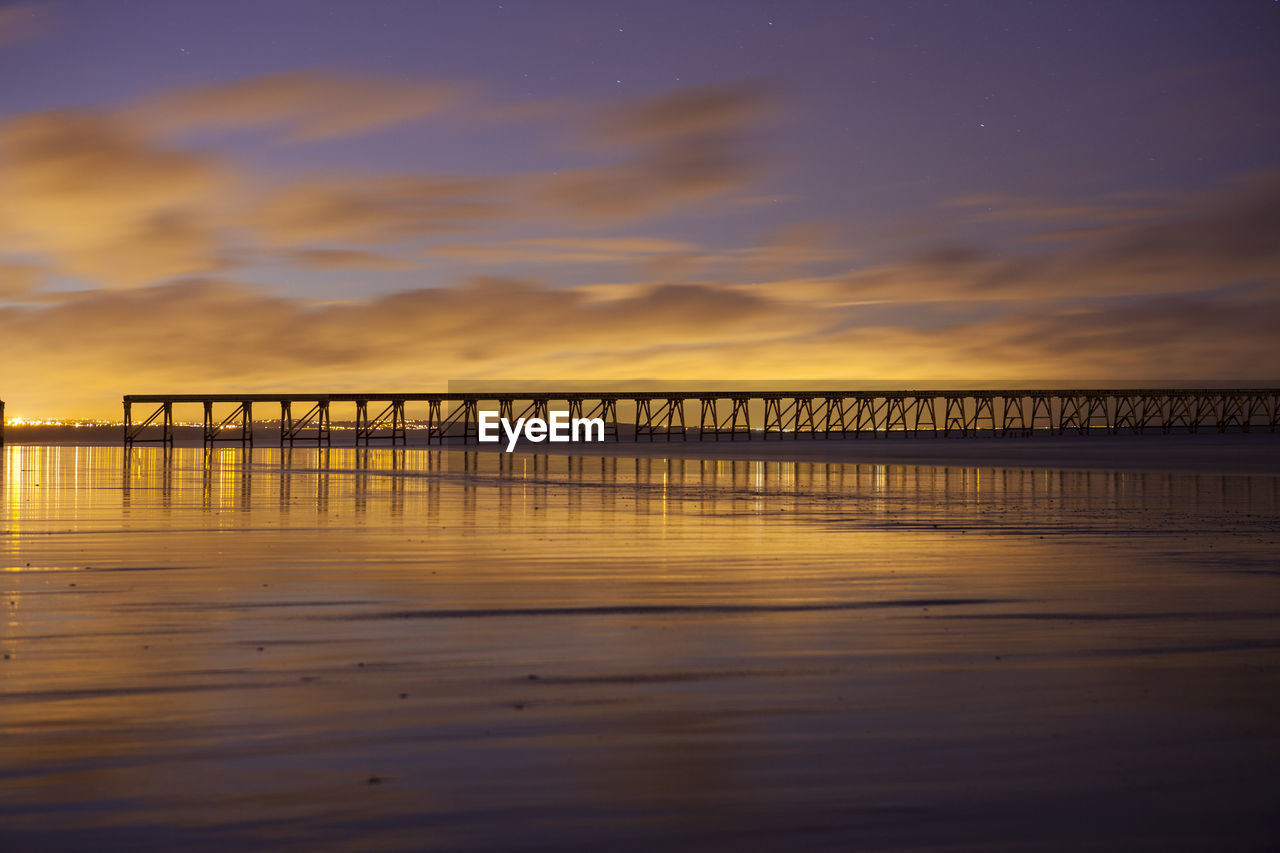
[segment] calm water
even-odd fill
[[[580,849],[1079,849],[1265,849],[1280,842],[1280,513],[1280,478],[776,463],[585,459],[408,451],[203,450],[10,447],[0,451],[0,607],[0,849]]]

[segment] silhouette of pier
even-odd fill
[[[424,436],[426,444],[478,443],[479,412],[493,410],[514,423],[517,418],[548,418],[550,410],[568,411],[570,418],[599,418],[605,422],[606,440],[669,441],[797,440],[937,436],[1031,436],[1035,434],[1189,432],[1265,429],[1275,433],[1280,417],[1280,388],[1164,389],[1050,389],[856,391],[651,391],[338,394],[246,394],[126,395],[123,399],[125,445],[148,442],[173,444],[176,411],[202,412],[203,442],[254,443],[255,413],[272,412],[258,427],[268,429],[277,422],[281,446],[303,443],[331,446],[334,431],[351,436],[354,445],[407,445],[409,435]],[[333,421],[335,407],[350,413],[351,420]],[[134,406],[144,406],[141,419],[134,419]]]

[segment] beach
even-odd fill
[[[0,841],[16,849],[570,849],[1046,849],[1185,850],[1264,849],[1277,839],[1271,801],[1280,781],[1279,477],[1241,473],[504,454],[414,449],[235,449],[8,446],[3,455],[4,654],[0,698]]]

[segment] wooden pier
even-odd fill
[[[1165,389],[1018,389],[1002,390],[607,392],[316,394],[236,394],[128,395],[123,398],[125,445],[149,442],[173,445],[176,408],[202,415],[204,445],[229,441],[248,445],[254,443],[254,412],[277,406],[280,445],[307,443],[330,446],[335,431],[351,434],[354,445],[407,445],[410,433],[425,436],[425,444],[477,443],[479,412],[492,410],[514,422],[518,417],[547,419],[550,410],[566,410],[571,418],[601,418],[606,424],[606,439],[648,441],[796,440],[936,436],[1031,436],[1035,434],[1175,432],[1276,430],[1280,419],[1280,388]],[[350,409],[352,419],[334,428],[333,408]],[[134,406],[144,406],[142,419],[135,419]],[[275,418],[257,424],[270,428]]]

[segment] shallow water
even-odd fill
[[[11,447],[0,450],[0,607],[0,847],[35,849],[568,849],[1079,849],[1260,849],[1280,840],[1273,804],[1280,780],[1280,477],[487,455],[418,450],[240,450]]]

